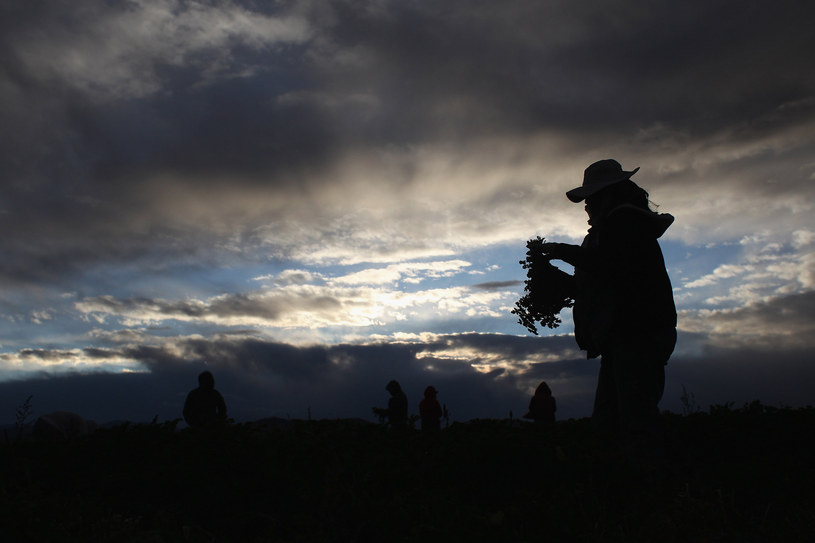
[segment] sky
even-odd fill
[[[815,37],[815,3],[803,1],[638,2],[631,0],[547,1],[357,1],[0,0],[0,424],[15,422],[15,411],[30,395],[33,415],[67,409],[99,422],[175,420],[200,371],[211,370],[234,418],[374,418],[370,408],[387,404],[386,382],[400,380],[415,414],[425,386],[435,385],[453,420],[521,416],[541,379],[554,390],[560,419],[589,417],[599,363],[576,348],[570,310],[563,310],[561,326],[532,336],[509,311],[523,292],[525,242],[538,235],[552,241],[579,244],[587,229],[584,207],[569,202],[564,192],[581,184],[583,169],[596,160],[615,157],[625,169],[642,168],[633,178],[675,222],[661,239],[679,314],[679,341],[668,367],[662,408],[674,411],[758,400],[770,406],[799,407],[815,403]]]

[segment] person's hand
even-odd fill
[[[567,247],[569,247],[569,244],[561,243],[545,242],[540,245],[542,253],[553,259],[561,259],[565,252]]]

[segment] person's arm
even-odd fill
[[[190,426],[194,426],[198,421],[196,420],[195,413],[193,407],[193,401],[194,391],[191,391],[187,396],[184,406],[183,411],[183,417],[186,423]]]
[[[649,236],[638,215],[623,210],[612,215],[605,221],[601,231],[594,235],[601,236],[600,241],[596,246],[588,247],[562,243],[541,243],[542,252],[551,258],[563,261],[586,273],[624,281],[636,276],[648,243],[654,241]]]
[[[582,271],[591,272],[597,269],[598,265],[597,252],[581,246],[571,244],[546,242],[541,245],[543,253],[550,257],[549,258],[563,261]]]
[[[227,417],[227,408],[223,396],[219,393],[217,393],[217,418],[225,420]]]

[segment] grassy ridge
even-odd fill
[[[809,541],[815,530],[815,409],[771,409],[756,403],[741,409],[722,407],[689,416],[665,415],[669,444],[663,456],[598,440],[586,420],[559,422],[555,428],[490,420],[454,425],[434,437],[415,432],[395,434],[381,427],[354,421],[299,421],[284,429],[236,425],[208,434],[179,431],[170,423],[104,430],[88,438],[57,444],[26,442],[0,448],[2,532],[8,541],[457,541]]]

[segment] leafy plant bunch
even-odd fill
[[[539,236],[528,241],[526,245],[527,249],[526,259],[519,262],[523,268],[527,270],[527,278],[525,282],[524,295],[516,302],[515,308],[510,312],[518,316],[518,322],[527,328],[532,334],[538,335],[536,323],[554,329],[562,323],[559,314],[562,309],[573,306],[572,289],[573,277],[552,265],[548,256],[543,253],[541,245],[546,241]]]

